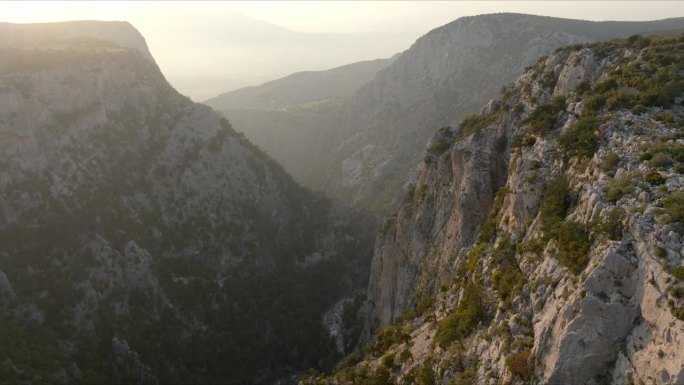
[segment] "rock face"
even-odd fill
[[[323,315],[340,301],[366,288],[372,240],[364,219],[347,209],[297,185],[281,167],[234,130],[227,121],[206,106],[193,103],[170,87],[147,51],[143,38],[127,23],[79,22],[35,25],[0,25],[0,206],[0,379],[16,383],[58,382],[181,383],[268,383],[296,371],[329,365],[340,353],[323,325]],[[348,346],[348,325],[338,323],[334,337]]]
[[[265,149],[278,148],[271,154],[303,184],[342,199],[351,204],[385,214],[392,211],[401,194],[401,187],[420,159],[426,141],[437,128],[456,123],[496,96],[501,86],[513,81],[520,72],[542,55],[550,53],[560,46],[599,40],[658,30],[681,29],[684,25],[684,19],[672,19],[655,22],[592,22],[514,14],[497,14],[462,18],[432,31],[419,39],[389,66],[379,71],[374,79],[359,89],[341,105],[284,116],[254,106],[249,112],[239,113],[218,107],[229,119],[236,115],[236,128]],[[568,73],[567,88],[573,82]]]
[[[648,38],[640,37],[565,48],[539,60],[502,93],[501,98],[482,109],[482,115],[465,119],[457,127],[441,129],[434,135],[396,214],[386,222],[376,244],[369,288],[373,330],[379,331],[362,352],[343,363],[332,376],[310,379],[324,383],[542,384],[680,384],[684,379],[684,255],[682,240],[684,233],[684,142],[681,122],[684,117],[684,35],[667,35]]]

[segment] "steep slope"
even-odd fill
[[[208,107],[190,102],[168,84],[145,48],[144,39],[127,23],[91,22],[11,27],[23,33],[0,38],[0,226],[0,379],[13,383],[266,383],[309,367],[326,367],[344,349],[346,326],[336,328],[337,342],[323,324],[324,313],[366,287],[371,241],[364,219],[319,195],[301,188],[276,164]]]
[[[280,163],[300,181],[304,178],[302,171],[311,167],[311,161],[326,156],[317,149],[326,148],[319,141],[322,122],[331,111],[335,110],[358,89],[373,79],[377,72],[391,64],[397,57],[360,62],[324,71],[313,71],[301,72],[254,87],[249,87],[226,93],[206,101],[204,103],[221,112],[252,141]]]
[[[340,99],[350,96],[353,92],[373,79],[378,71],[390,65],[396,57],[359,62],[323,71],[310,71],[300,72],[257,86],[248,87],[222,94],[207,101],[204,103],[220,111],[249,110],[282,110],[303,109],[308,104],[318,104],[328,102],[332,99]]]
[[[565,45],[628,36],[636,33],[684,28],[684,18],[650,22],[594,22],[515,14],[494,14],[462,18],[432,31],[419,39],[390,66],[380,71],[375,79],[360,89],[342,107],[317,114],[271,121],[263,114],[254,114],[250,121],[241,121],[235,126],[249,138],[254,138],[255,127],[269,127],[269,132],[280,132],[273,143],[283,143],[289,152],[297,155],[296,162],[288,162],[275,155],[296,178],[309,187],[322,190],[356,206],[369,207],[378,213],[388,213],[398,198],[397,192],[419,160],[426,141],[437,128],[457,122],[467,113],[473,111],[498,94],[502,85],[512,81],[526,67],[539,57]],[[225,111],[227,118],[232,119],[230,112]]]
[[[684,381],[684,262],[682,243],[684,232],[684,35],[648,38],[640,37],[561,49],[537,62],[478,115],[467,117],[455,128],[446,127],[435,134],[396,215],[386,223],[376,245],[369,291],[376,328],[383,327],[363,351],[344,360],[333,376],[321,379],[322,383],[359,384],[520,384],[524,383],[569,384],[642,383],[679,384]]]

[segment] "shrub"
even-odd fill
[[[653,158],[653,154],[652,153],[647,151],[640,155],[639,160],[643,162],[643,161],[647,161],[652,159]]]
[[[335,369],[336,371],[340,371],[346,368],[348,368],[352,367],[358,363],[360,359],[359,353],[355,351],[349,354],[342,359]]]
[[[602,107],[606,105],[606,96],[602,94],[595,94],[597,95],[592,95],[585,98],[583,104],[583,112],[586,114],[594,114],[599,111],[600,111]]]
[[[480,242],[485,243],[489,242],[493,238],[496,233],[496,220],[503,204],[503,201],[505,197],[510,191],[506,186],[502,186],[497,192],[491,209],[485,221],[481,226],[480,233],[478,238]]]
[[[494,251],[491,258],[497,263],[498,267],[492,275],[493,286],[499,297],[507,306],[516,295],[520,293],[525,282],[525,278],[519,268],[516,262],[515,257],[516,248],[511,242],[509,237],[500,242],[498,246]]]
[[[598,119],[591,117],[583,117],[576,122],[564,133],[559,138],[559,144],[563,152],[568,156],[592,157],[598,148],[599,142],[599,137],[594,133],[598,128]]]
[[[464,276],[471,276],[475,271],[480,259],[484,253],[486,246],[484,243],[478,243],[468,254],[465,262],[459,268],[459,275]]]
[[[454,373],[454,377],[452,379],[447,385],[469,385],[476,384],[476,377],[477,377],[475,369],[471,368],[468,368],[463,371]]]
[[[645,106],[653,106],[668,107],[673,104],[675,98],[681,94],[682,87],[677,81],[671,81],[663,85],[654,84],[639,93],[636,102]]]
[[[525,146],[533,146],[536,142],[536,137],[532,135],[528,134],[524,134],[520,133],[522,134],[517,134],[512,137],[511,142],[511,148],[517,148]]]
[[[556,96],[552,99],[551,104],[552,110],[554,114],[565,111],[567,107],[567,101],[565,97],[563,96]]]
[[[434,298],[431,296],[427,296],[420,301],[416,307],[405,309],[400,319],[400,321],[410,320],[423,315],[433,306],[434,302]]]
[[[435,337],[435,342],[444,348],[453,342],[469,335],[476,326],[484,317],[484,310],[480,290],[481,290],[476,284],[470,283],[464,289],[463,296],[455,311],[444,319],[439,325]]]
[[[642,49],[647,47],[651,44],[651,40],[649,38],[638,35],[633,35],[628,38],[627,43],[631,46],[638,49]]]
[[[684,265],[676,267],[672,271],[672,275],[679,280],[683,280],[684,282]]]
[[[675,308],[674,305],[671,309],[671,312],[673,315],[674,316],[680,320],[684,321],[684,306],[680,306],[679,308]]]
[[[553,236],[557,241],[559,253],[559,262],[577,274],[585,267],[588,261],[588,254],[591,244],[588,233],[583,225],[574,221],[564,221],[557,225],[553,232]]]
[[[382,366],[378,366],[373,372],[369,374],[368,378],[365,379],[363,383],[369,385],[393,385],[396,383],[392,379],[389,371],[386,367]]]
[[[676,191],[671,194],[667,197],[662,200],[662,205],[671,222],[680,222],[684,221],[684,191]]]
[[[432,364],[432,360],[428,358],[424,363],[416,372],[415,385],[435,385],[436,383],[435,375],[433,369],[431,368]]]
[[[393,345],[396,344],[407,341],[410,337],[409,335],[405,333],[399,328],[395,326],[388,326],[377,334],[375,342],[369,347],[369,352],[378,355],[384,352]]]
[[[521,242],[516,245],[516,253],[523,253],[528,252],[537,253],[541,252],[544,248],[544,244],[538,240],[534,239],[536,240],[531,240],[527,242]]]
[[[680,162],[684,162],[684,145],[678,144],[672,145],[658,145],[651,148],[649,152],[652,155],[649,159],[644,160],[651,160],[656,156],[652,154],[663,153],[669,155],[671,159]]]
[[[555,97],[551,103],[541,105],[536,108],[527,118],[522,121],[523,125],[529,123],[532,130],[535,134],[544,135],[553,129],[553,128],[556,123],[556,115],[560,112],[565,110],[566,106],[566,101],[564,97]]]
[[[470,115],[465,117],[462,121],[460,125],[461,129],[460,133],[461,137],[466,137],[478,132],[495,122],[499,115],[499,113],[491,113],[486,115]]]
[[[551,180],[547,183],[542,202],[540,206],[540,212],[541,228],[547,241],[553,227],[564,219],[567,210],[569,206],[569,189],[567,180],[564,175],[559,175]]]
[[[524,350],[516,353],[506,358],[506,365],[509,370],[515,375],[519,376],[525,380],[529,379],[534,373],[534,363],[530,361],[531,352],[528,348]]]
[[[621,159],[619,155],[611,151],[607,155],[604,159],[601,164],[601,170],[609,174],[614,174]]]
[[[623,175],[618,178],[612,179],[607,188],[604,192],[604,196],[608,201],[613,203],[617,201],[624,196],[630,194],[634,191],[634,187],[632,185],[632,180],[631,176],[627,175]]]
[[[618,240],[622,238],[623,221],[626,215],[625,211],[619,208],[615,208],[609,212],[604,221],[598,224],[596,230],[601,233],[605,234],[609,239],[614,240]]]
[[[632,112],[636,114],[643,114],[647,112],[648,112],[648,108],[641,104],[637,104],[632,108]]]
[[[674,114],[670,111],[666,111],[659,113],[656,117],[656,119],[664,123],[669,124],[673,123],[675,122],[675,118]]]
[[[674,288],[671,293],[674,298],[680,299],[684,298],[684,287],[677,287],[679,288]]]
[[[432,152],[438,155],[440,155],[450,148],[451,144],[449,141],[442,138],[438,138],[440,139],[435,140],[432,144],[428,149],[428,151]]]
[[[591,85],[589,81],[585,80],[584,80],[577,84],[575,91],[580,96],[591,89]]]
[[[608,94],[606,101],[606,104],[609,110],[614,110],[631,108],[634,104],[636,99],[635,95],[628,93],[620,91],[613,91]]]
[[[673,163],[671,157],[666,153],[658,152],[648,161],[647,165],[650,167],[660,169],[666,169],[670,167]]]
[[[410,349],[406,348],[408,349],[404,349],[400,354],[399,359],[399,363],[403,363],[409,361],[407,360],[412,359],[412,355],[410,351]]]
[[[618,85],[615,79],[609,79],[602,82],[596,83],[593,88],[594,95],[595,94],[604,94],[612,90],[616,89]]]
[[[656,186],[661,185],[666,182],[664,181],[666,180],[659,172],[655,171],[651,171],[644,176],[644,181],[650,184]]]
[[[395,356],[392,352],[392,354],[387,353],[389,354],[384,355],[382,358],[381,362],[383,366],[389,369],[393,368],[395,364]]]

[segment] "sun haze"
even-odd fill
[[[513,12],[592,20],[653,20],[684,14],[684,2],[507,2],[302,2],[268,1],[246,2],[17,2],[2,2],[2,22],[26,23],[72,20],[125,20],[133,24],[145,37],[152,54],[171,83],[181,91],[196,100],[202,100],[232,89],[257,84],[303,70],[322,70],[358,61],[389,57],[408,48],[417,38],[434,28],[463,16],[500,12]]]

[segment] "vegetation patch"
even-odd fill
[[[485,221],[480,228],[479,241],[483,243],[489,243],[496,234],[496,223],[498,215],[502,207],[505,196],[511,191],[506,186],[502,186],[497,192],[491,209]]]
[[[493,286],[500,300],[508,307],[515,296],[519,294],[526,280],[519,267],[515,258],[516,249],[514,244],[510,241],[510,237],[502,240],[492,254],[492,259],[498,266],[492,275]]]
[[[435,342],[444,348],[457,340],[467,337],[477,325],[484,317],[485,313],[482,298],[481,288],[476,283],[470,283],[464,289],[463,296],[456,309],[439,324],[435,337]]]
[[[523,133],[519,133],[514,135],[511,139],[511,148],[515,148],[528,147],[535,145],[537,139],[534,135]]]
[[[684,162],[684,145],[680,144],[660,144],[652,147],[641,155],[640,160],[645,161],[649,161],[647,165],[650,167],[659,167],[668,166],[673,161]],[[663,154],[665,155],[655,162],[652,161],[659,154]]]
[[[424,298],[419,302],[417,306],[410,308],[405,310],[400,318],[399,322],[410,320],[425,314],[433,307],[434,303],[434,298],[430,296]]]
[[[462,121],[460,125],[461,129],[460,134],[461,137],[467,137],[475,133],[479,132],[488,126],[493,123],[499,118],[501,112],[495,112],[485,115],[475,115],[475,114],[466,116]]]
[[[593,115],[600,111],[606,104],[607,100],[606,96],[602,94],[595,94],[586,97],[583,101],[583,115]]]
[[[533,375],[534,371],[534,363],[530,360],[531,352],[528,348],[524,350],[516,353],[506,358],[506,366],[514,375],[518,376],[524,380],[528,380]]]
[[[624,196],[631,194],[635,189],[633,185],[632,186],[633,181],[631,176],[627,175],[623,175],[610,181],[607,187],[604,192],[604,196],[608,201],[613,203],[617,201]]]
[[[550,180],[547,184],[542,202],[540,206],[540,211],[541,229],[544,234],[544,238],[548,240],[554,227],[564,219],[569,206],[570,197],[569,192],[568,181],[564,175],[560,175]]]
[[[684,265],[676,267],[672,271],[672,275],[679,280],[680,280],[684,281]]]
[[[565,111],[566,105],[566,99],[563,97],[556,97],[549,103],[538,106],[528,117],[521,122],[523,124],[529,124],[533,133],[540,135],[545,135],[552,130],[557,122],[557,117],[558,113]]]
[[[444,138],[440,138],[436,140],[432,143],[432,144],[428,149],[428,151],[436,154],[439,155],[443,154],[444,152],[450,148],[452,143],[448,140]]]
[[[606,215],[605,220],[594,225],[594,229],[599,233],[606,235],[609,239],[614,240],[618,240],[622,239],[623,222],[626,216],[626,214],[624,210],[620,208],[615,208]]]
[[[615,172],[621,159],[619,155],[612,151],[610,151],[603,160],[600,167],[602,171],[612,176]]]
[[[675,191],[667,197],[661,200],[662,207],[665,209],[665,215],[666,213],[669,222],[684,222],[684,191]]]
[[[648,166],[659,170],[664,170],[670,167],[673,162],[671,157],[667,153],[663,152],[657,152],[647,163]]]
[[[557,241],[557,245],[559,253],[558,258],[563,265],[570,269],[576,274],[585,268],[588,261],[588,254],[590,249],[591,243],[588,232],[583,224],[573,221],[563,221],[553,230],[553,236]]]
[[[664,184],[666,180],[659,172],[655,171],[651,171],[644,176],[644,181],[654,186],[658,186]]]
[[[561,149],[567,156],[590,157],[595,153],[599,145],[599,136],[594,132],[598,130],[598,119],[594,117],[582,117],[577,121],[564,133],[559,138],[559,144]]]
[[[405,342],[410,340],[410,335],[397,326],[392,325],[381,330],[377,335],[375,341],[367,350],[372,354],[378,356],[382,354],[393,345]]]

